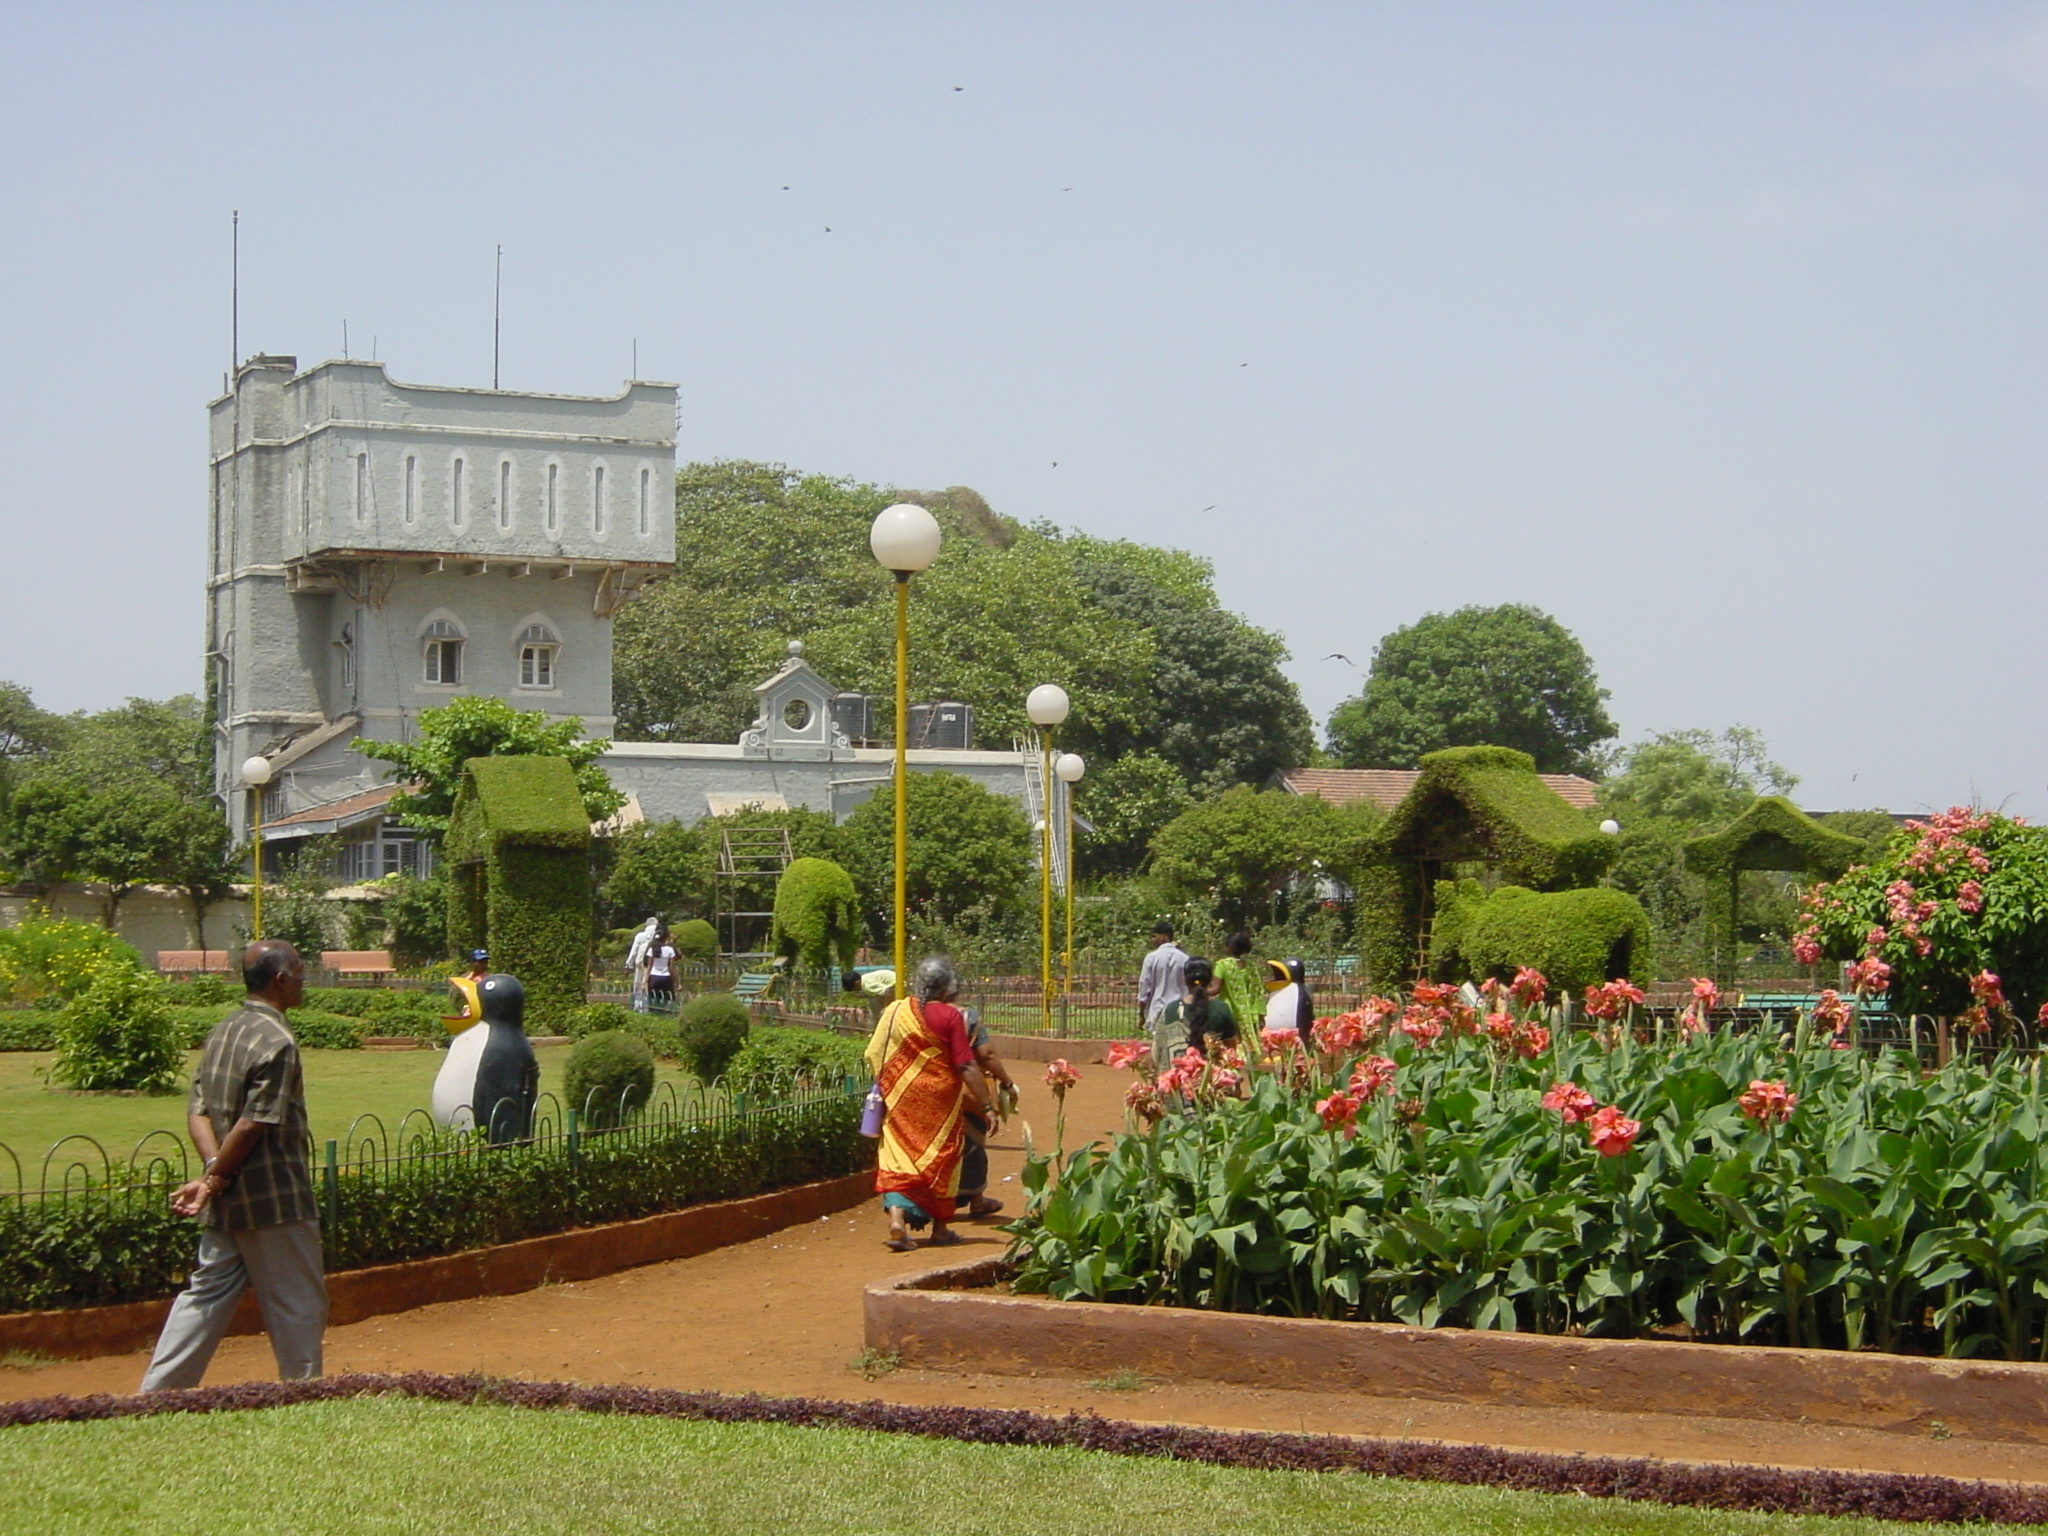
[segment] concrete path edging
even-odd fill
[[[1561,1337],[1210,1312],[1178,1308],[1058,1301],[991,1292],[1006,1271],[998,1258],[923,1272],[866,1288],[864,1300],[865,1343],[917,1368],[1011,1375],[1101,1376],[1119,1369],[1167,1379],[1498,1406],[1727,1417],[2048,1444],[2048,1365],[1783,1348]]]
[[[630,1221],[570,1230],[497,1246],[328,1275],[331,1326],[436,1303],[519,1293],[548,1283],[595,1278],[629,1268],[691,1257],[861,1205],[873,1195],[873,1173],[865,1171],[741,1199],[701,1205]],[[110,1306],[0,1314],[0,1348],[78,1359],[131,1352],[152,1345],[172,1304],[171,1297]],[[258,1334],[263,1330],[253,1294],[244,1293],[229,1334]]]

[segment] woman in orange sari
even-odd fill
[[[955,973],[944,957],[932,957],[919,964],[907,997],[889,1004],[875,1030],[865,1054],[886,1104],[875,1182],[889,1220],[889,1248],[900,1253],[912,1249],[911,1230],[933,1226],[928,1245],[957,1244],[961,1237],[951,1229],[966,1142],[965,1118],[970,1105],[995,1118],[989,1087],[976,1061],[964,1017],[952,1002],[959,989]]]

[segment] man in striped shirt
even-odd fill
[[[207,1038],[188,1098],[188,1125],[204,1171],[171,1195],[172,1210],[200,1220],[199,1260],[167,1319],[141,1387],[146,1391],[197,1385],[225,1333],[244,1287],[254,1288],[282,1380],[320,1376],[327,1296],[300,1055],[284,1017],[303,997],[305,967],[295,947],[279,939],[251,943],[242,956],[247,998]]]

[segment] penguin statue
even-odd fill
[[[1268,997],[1264,1028],[1272,1031],[1292,1029],[1297,1031],[1304,1047],[1311,1046],[1314,1015],[1313,999],[1306,981],[1305,963],[1297,957],[1286,960],[1270,959],[1265,962]]]
[[[491,974],[476,984],[480,1018],[478,1026],[465,1029],[451,1040],[432,1092],[432,1112],[437,1123],[452,1129],[484,1128],[489,1143],[501,1144],[529,1137],[538,1090],[539,1066],[523,1027],[524,994],[520,981],[507,974]]]

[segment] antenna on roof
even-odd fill
[[[502,278],[502,243],[496,249],[494,280],[493,347],[493,390],[499,389],[500,361],[500,333]]]

